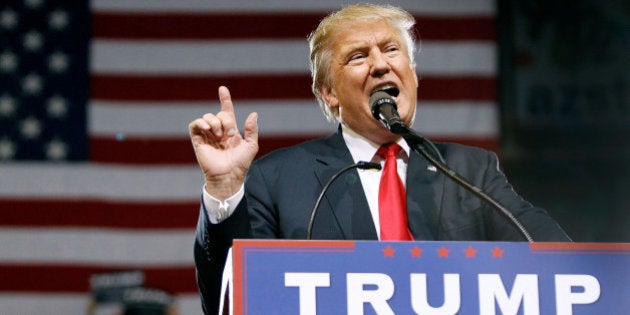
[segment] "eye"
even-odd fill
[[[351,55],[350,55],[348,59],[348,63],[357,63],[364,59],[366,56],[365,54],[361,53],[356,53]]]
[[[399,51],[399,47],[396,45],[390,45],[385,47],[384,51],[388,53],[393,52],[397,52]]]

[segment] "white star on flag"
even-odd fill
[[[0,12],[0,26],[2,26],[5,30],[9,30],[14,28],[17,25],[18,21],[18,16],[15,11],[12,10],[8,8]]]
[[[44,39],[43,38],[40,32],[34,31],[30,31],[24,35],[23,40],[23,44],[25,48],[29,51],[35,52],[40,50],[42,48]]]
[[[52,72],[57,73],[61,73],[66,71],[69,65],[69,61],[67,56],[63,53],[58,51],[50,55],[48,62],[48,66],[51,71]]]
[[[16,101],[13,97],[8,94],[5,94],[0,97],[0,117],[8,117],[15,113],[16,107]]]
[[[40,121],[33,117],[28,117],[21,122],[20,131],[23,137],[27,139],[34,139],[38,138],[41,134],[42,127]]]
[[[49,16],[49,26],[53,29],[59,31],[59,30],[63,30],[68,24],[68,16],[66,12],[58,9],[58,10],[53,11]]]
[[[5,73],[9,73],[14,72],[17,68],[18,62],[17,57],[13,52],[9,51],[5,51],[0,54],[0,71]]]
[[[22,88],[24,93],[30,95],[36,95],[40,93],[43,88],[43,84],[41,76],[37,74],[32,73],[27,75],[23,78],[22,84]]]
[[[56,95],[52,97],[47,101],[47,112],[50,117],[55,118],[60,118],[65,116],[68,110],[68,107],[66,99],[58,95]]]

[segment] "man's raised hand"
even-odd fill
[[[222,85],[219,89],[219,97],[221,105],[221,111],[216,114],[208,113],[196,119],[189,124],[189,133],[198,162],[205,176],[206,190],[214,197],[220,200],[225,200],[237,192],[243,183],[247,172],[258,151],[258,136],[257,113],[251,113],[246,120],[242,135],[238,130],[234,112],[234,108],[229,90]]]

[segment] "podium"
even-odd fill
[[[235,240],[224,275],[224,294],[229,294],[229,305],[222,305],[233,314],[507,314],[628,314],[630,307],[630,243],[555,243],[430,241],[426,242],[327,241],[253,240]]]

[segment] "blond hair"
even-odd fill
[[[330,14],[321,21],[316,29],[308,37],[310,52],[310,66],[312,81],[312,91],[316,98],[324,114],[329,121],[336,121],[337,118],[324,101],[320,91],[322,87],[326,86],[330,87],[331,81],[329,74],[332,53],[330,48],[336,34],[337,29],[341,28],[345,25],[359,22],[384,21],[396,29],[397,29],[401,37],[410,61],[414,65],[415,45],[415,34],[414,30],[415,20],[413,16],[402,9],[393,6],[375,5],[365,4],[367,5],[351,5]]]

